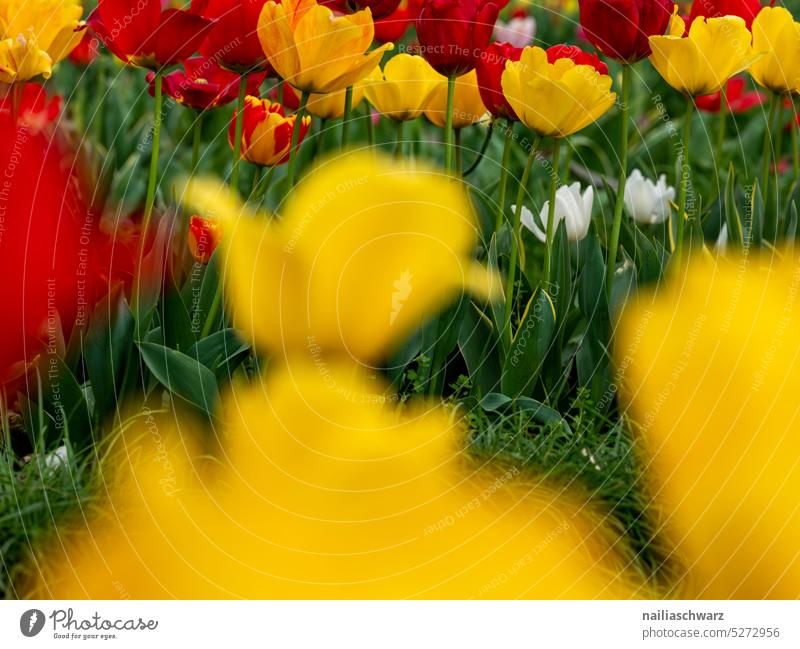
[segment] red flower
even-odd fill
[[[133,2],[126,0],[99,0],[98,6],[89,17],[89,24],[106,47],[119,58],[128,64],[156,70],[172,66],[196,52],[205,39],[211,22],[196,13],[171,8],[162,10],[161,0],[140,0]]]
[[[476,70],[479,92],[484,104],[491,114],[496,117],[505,117],[514,120],[518,119],[516,114],[504,96],[501,85],[501,78],[507,61],[519,61],[523,48],[515,47],[507,43],[493,42],[485,48],[477,63]]]
[[[177,70],[163,77],[163,89],[165,93],[179,103],[199,111],[213,109],[227,104],[237,99],[238,93],[239,75],[223,69],[210,59],[202,57],[192,57],[183,62],[183,70]],[[247,94],[257,95],[259,88],[265,77],[264,73],[252,73],[247,77]],[[150,85],[150,94],[154,95],[154,84],[155,76],[152,72],[147,75],[147,81]]]
[[[557,60],[563,58],[569,58],[579,65],[588,65],[593,67],[601,74],[608,74],[608,68],[606,64],[600,60],[596,53],[589,53],[582,50],[578,46],[561,44],[552,46],[546,50],[548,62],[552,64]]]
[[[400,0],[323,0],[318,2],[342,13],[354,13],[361,10],[369,8],[372,14],[373,20],[385,17],[393,13],[398,7]]]
[[[216,61],[224,68],[239,73],[254,71],[268,71],[269,65],[257,34],[258,19],[267,0],[192,0],[192,10],[215,22],[201,48],[201,54]]]
[[[436,71],[445,76],[460,76],[475,68],[482,53],[489,44],[500,7],[506,3],[499,4],[491,0],[424,0],[416,22],[420,51],[422,55]]]
[[[98,57],[99,44],[96,35],[88,28],[84,30],[82,39],[74,49],[69,53],[69,59],[73,64],[84,67],[89,65]]]
[[[15,99],[10,96],[3,98],[0,104],[0,111],[4,120],[13,121],[12,105],[16,100],[17,104],[16,113],[17,117],[16,124],[35,134],[47,129],[55,122],[60,114],[62,105],[62,98],[56,95],[49,98],[43,86],[37,83],[28,83],[17,86],[14,90],[17,94]],[[3,231],[0,227],[0,236]]]
[[[207,264],[220,242],[222,235],[221,227],[214,221],[194,214],[190,219],[188,237],[188,246],[193,258],[198,262],[202,264]]]
[[[746,81],[743,76],[732,77],[727,83],[726,92],[726,104],[729,111],[733,113],[739,113],[747,111],[756,106],[761,105],[768,99],[765,94],[755,90],[745,92]],[[701,111],[718,113],[721,105],[721,93],[719,92],[710,95],[696,97],[695,102],[697,106]]]
[[[385,17],[374,20],[374,37],[377,42],[383,43],[400,41],[403,37],[411,24],[418,18],[420,10],[420,0],[401,0],[395,11]]]
[[[270,88],[266,95],[274,102],[280,103],[290,112],[294,112],[299,109],[300,99],[292,87],[282,79],[278,84]],[[281,100],[279,102],[279,94]]]
[[[696,17],[717,17],[729,15],[738,16],[744,19],[749,30],[755,16],[759,13],[762,7],[759,0],[695,0],[692,4],[688,20],[687,28]]]
[[[673,8],[673,0],[579,0],[580,20],[586,38],[601,52],[607,56],[628,63],[637,61],[650,55],[651,51],[648,40],[650,35],[662,35],[666,33]]]

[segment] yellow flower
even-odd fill
[[[421,115],[441,77],[427,62],[423,57],[402,53],[389,60],[375,80],[368,83],[365,92],[368,100],[376,110],[385,116],[398,121],[404,121],[416,119]]]
[[[634,425],[656,513],[661,515],[667,539],[684,563],[685,578],[681,595],[689,598],[800,598],[800,459],[798,427],[800,380],[800,261],[789,250],[782,261],[770,253],[718,260],[699,259],[653,298],[644,297],[623,316],[616,346],[617,364],[625,371],[623,392],[631,406],[629,416]]]
[[[92,514],[71,531],[64,527],[30,573],[40,575],[31,596],[63,598],[357,598],[569,598],[630,597],[643,583],[627,573],[616,533],[602,525],[601,513],[575,491],[524,478],[516,467],[488,469],[469,462],[461,450],[464,432],[439,409],[411,405],[400,412],[386,395],[386,386],[347,361],[327,364],[295,363],[272,369],[260,385],[241,387],[228,399],[229,418],[222,434],[223,450],[215,460],[202,462],[177,433],[178,424],[151,416],[130,427],[108,464],[123,469],[104,477],[105,483],[115,485],[108,502],[92,508]]]
[[[507,63],[501,78],[502,89],[509,103],[520,119],[526,126],[542,136],[564,137],[576,132],[595,121],[613,105],[617,93],[610,92],[611,76],[601,74],[591,65],[576,65],[570,58],[559,58],[552,64],[548,62],[546,52],[540,47],[525,47],[519,61]]]
[[[488,112],[481,98],[477,81],[477,73],[473,70],[455,79],[455,88],[452,126],[456,129],[462,128],[477,122]],[[441,128],[446,128],[447,98],[447,78],[436,73],[436,82],[425,107],[425,115],[432,123]]]
[[[800,25],[784,7],[763,7],[752,23],[753,48],[756,53],[764,53],[750,66],[749,71],[754,80],[762,86],[777,93],[784,94],[800,92]]]
[[[83,11],[79,0],[3,0],[0,4],[0,75],[0,82],[9,84],[28,80],[41,75],[45,78],[49,78],[55,65],[70,53],[82,38],[82,25],[80,21]]]
[[[278,4],[270,0],[264,6],[258,22],[258,35],[265,53],[271,65],[282,78],[301,91],[323,94],[345,89],[368,75],[378,64],[384,52],[392,48],[392,44],[385,44],[371,51],[367,51],[373,41],[374,27],[370,12],[365,9],[348,15],[337,16],[327,7],[318,5],[316,0],[286,0]]]
[[[649,40],[652,51],[650,61],[667,83],[675,89],[692,96],[712,94],[719,91],[729,78],[748,68],[755,58],[751,44],[751,35],[743,19],[737,16],[725,16],[718,18],[698,18],[694,20],[686,37],[679,35],[650,36]]]
[[[194,183],[187,193],[186,203],[203,206],[206,214],[225,220],[226,274],[237,324],[258,342],[282,356],[289,350],[307,350],[312,338],[322,349],[345,352],[359,359],[371,359],[384,353],[391,342],[400,341],[427,316],[452,300],[465,285],[487,295],[498,288],[497,279],[470,258],[477,238],[476,219],[468,197],[461,186],[426,168],[410,168],[364,153],[344,156],[321,165],[289,196],[278,224],[268,226],[263,214],[253,218],[227,188],[214,181]]]
[[[346,89],[342,89],[331,93],[321,94],[314,93],[309,96],[306,108],[307,112],[322,119],[341,119],[344,113]],[[365,79],[354,84],[352,94],[352,108],[357,107],[361,102],[365,93],[365,86],[369,79],[376,78],[380,75],[380,70],[377,65],[374,70]],[[300,93],[291,86],[286,85],[286,91],[292,92],[300,99]]]
[[[241,158],[260,166],[274,166],[286,163],[290,155],[292,135],[298,115],[285,116],[283,105],[253,96],[246,96],[243,111],[241,142]],[[305,136],[311,122],[311,116],[303,116],[298,137],[298,146]],[[236,111],[229,127],[229,144],[233,149],[235,145]]]

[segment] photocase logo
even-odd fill
[[[27,637],[33,637],[40,633],[44,626],[45,622],[45,615],[40,609],[31,609],[24,612],[20,619],[20,629],[23,635]]]
[[[392,309],[390,315],[390,326],[393,325],[399,313],[412,291],[411,279],[414,277],[409,268],[401,273],[400,278],[393,282],[394,291],[392,295]]]

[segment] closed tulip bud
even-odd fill
[[[516,47],[508,43],[493,42],[484,50],[479,59],[476,68],[478,86],[481,97],[489,112],[495,117],[505,117],[509,119],[518,120],[517,116],[503,93],[501,79],[507,61],[518,61],[523,51],[522,47]]]
[[[695,0],[692,3],[688,20],[690,24],[698,17],[708,17],[739,16],[744,20],[749,29],[755,17],[761,9],[761,5],[760,0]]]
[[[651,52],[649,36],[662,35],[667,31],[673,9],[673,0],[579,0],[580,14],[580,22],[587,39],[604,55],[626,63],[631,63],[649,56]]]
[[[758,84],[776,93],[785,94],[800,92],[800,25],[784,7],[765,7],[754,20],[752,26],[753,48],[756,53],[763,53],[749,68],[750,74]]]
[[[188,246],[193,258],[200,264],[207,264],[217,247],[222,237],[222,233],[220,225],[214,221],[194,214],[190,219],[188,237]]]
[[[645,224],[657,224],[662,223],[670,217],[670,204],[675,198],[675,189],[666,183],[666,176],[662,174],[659,178],[657,183],[653,183],[650,179],[643,176],[640,170],[635,169],[628,178],[625,186],[624,203],[627,212],[635,221]]]
[[[266,0],[192,0],[192,9],[214,22],[201,49],[201,53],[206,57],[215,59],[222,67],[237,73],[253,71],[266,71],[269,67],[266,56],[262,48],[257,35],[258,20]]]
[[[565,223],[566,233],[569,241],[579,241],[586,237],[591,219],[593,204],[593,188],[589,185],[581,194],[581,187],[577,181],[568,186],[563,185],[558,188],[556,195],[553,229],[554,233],[562,219]],[[540,212],[538,222],[534,219],[533,213],[526,207],[522,206],[521,223],[542,242],[546,243],[546,227],[549,209],[549,200],[544,202]],[[511,209],[513,214],[517,206],[512,205]]]
[[[432,94],[443,77],[434,71],[424,58],[404,53],[391,58],[384,67],[383,71],[378,70],[375,79],[366,84],[365,91],[368,100],[380,114],[397,121],[413,120],[420,116],[428,104]]]
[[[487,110],[481,98],[475,70],[455,79],[455,88],[452,119],[452,127],[456,129],[463,128],[477,122],[487,114]],[[425,109],[425,115],[432,123],[441,128],[446,126],[448,82],[443,76],[439,81],[432,93]]]
[[[290,154],[292,133],[297,115],[285,116],[283,107],[279,104],[248,95],[245,100],[241,146],[241,158],[255,164],[263,166],[276,166],[287,162]],[[305,116],[300,127],[298,146],[303,139],[311,123],[311,116]],[[236,116],[235,110],[229,129],[229,144],[234,148]]]
[[[490,0],[425,0],[417,20],[417,32],[421,53],[436,71],[445,76],[461,76],[475,68],[482,53],[488,45],[492,35],[499,10],[498,4]]]

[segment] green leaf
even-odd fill
[[[42,376],[48,378],[43,390],[44,407],[55,423],[51,430],[48,442],[60,439],[64,432],[68,433],[71,445],[77,452],[87,449],[92,443],[92,427],[89,408],[83,391],[72,373],[61,358],[54,354],[48,354],[42,357]]]
[[[725,221],[727,226],[728,240],[729,245],[740,247],[744,244],[744,231],[740,215],[735,198],[735,171],[731,163],[729,170],[726,183],[724,205]]]
[[[140,342],[138,345],[142,358],[150,371],[163,386],[173,394],[211,417],[219,402],[219,392],[216,378],[210,369],[194,358],[182,353],[154,343]]]
[[[479,404],[484,410],[491,412],[495,412],[512,402],[512,398],[502,393],[492,392],[486,394],[481,400]]]
[[[473,385],[480,394],[486,394],[496,389],[499,385],[501,373],[500,348],[496,333],[491,322],[475,304],[471,304],[469,309],[465,310],[462,316],[458,339],[459,350],[466,364]]]
[[[250,344],[244,341],[242,336],[234,329],[228,328],[216,332],[199,341],[188,351],[188,355],[196,359],[202,364],[213,371],[220,367],[224,366],[232,359],[238,355],[250,349]]]
[[[560,423],[570,432],[570,428],[559,412],[537,400],[527,397],[520,397],[516,399],[515,403],[519,410],[531,416],[534,420],[544,424]]]

